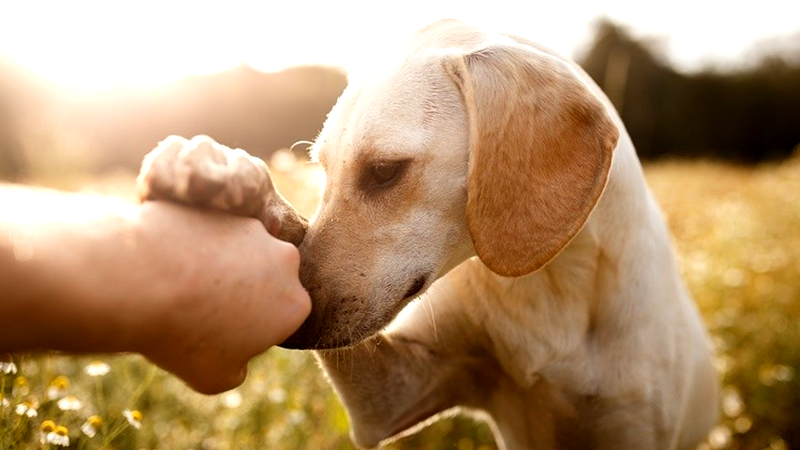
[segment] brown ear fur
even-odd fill
[[[467,222],[477,255],[492,271],[504,276],[518,276],[533,272],[552,260],[571,240],[583,226],[598,200],[606,184],[619,132],[600,101],[565,62],[532,49],[512,45],[492,47],[447,61],[445,67],[462,92],[470,120],[470,147],[468,185]]]

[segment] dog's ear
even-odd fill
[[[505,276],[520,276],[537,270],[556,256],[581,229],[597,202],[606,184],[619,132],[599,99],[568,64],[556,58],[525,46],[509,44],[493,46],[469,54],[448,57],[443,64],[462,94],[469,118],[470,148],[468,182],[467,222],[477,255],[495,273]]]

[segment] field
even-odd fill
[[[675,239],[683,273],[712,335],[717,354],[716,364],[723,380],[722,421],[712,432],[703,449],[800,449],[800,381],[796,372],[800,366],[800,186],[800,158],[779,164],[745,168],[707,162],[663,162],[646,165],[647,179],[661,203]],[[215,397],[195,394],[179,381],[135,355],[73,357],[61,355],[14,355],[15,373],[7,363],[0,367],[0,443],[0,449],[40,448],[40,436],[67,435],[71,448],[92,449],[351,449],[346,416],[310,353],[274,349],[252,362],[249,378],[240,388]],[[485,450],[497,448],[486,425],[461,417],[445,419],[415,435],[389,445],[390,449],[438,449]],[[316,167],[283,163],[276,164],[274,174],[280,190],[306,215],[313,211],[322,176]],[[132,174],[121,174],[79,185],[86,189],[130,197],[133,185]],[[93,414],[101,417],[96,436],[89,438],[80,428]],[[132,420],[129,409],[141,412],[141,421]],[[95,372],[105,363],[110,370],[105,376]],[[69,394],[71,402],[57,402]]]

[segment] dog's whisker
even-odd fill
[[[427,292],[421,295],[416,301],[421,303],[420,307],[421,307],[425,314],[429,322],[433,329],[434,342],[438,342],[438,332],[434,309],[432,304],[429,300]]]
[[[426,294],[424,299],[423,297],[424,304],[428,306],[427,307],[426,312],[430,312],[428,316],[430,321],[433,328],[434,342],[438,342],[438,330],[436,320],[436,316],[433,305],[429,299]]]
[[[294,150],[295,146],[302,144],[306,144],[307,145],[306,150],[312,146],[313,146],[314,143],[311,141],[304,140],[300,140],[292,144],[289,148],[289,150]]]

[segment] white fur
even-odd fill
[[[475,257],[464,218],[468,153],[468,118],[456,89],[440,66],[442,59],[457,50],[426,48],[425,38],[464,26],[445,21],[422,31],[393,63],[349,86],[330,116],[314,150],[329,177],[321,205],[301,249],[304,259],[331,261],[327,269],[308,270],[306,280],[333,279],[339,296],[361,296],[365,310],[357,320],[403,303],[396,290],[382,287],[402,285],[421,268],[429,269],[438,280],[386,330],[355,347],[318,353],[324,367],[349,411],[355,442],[369,448],[457,405],[485,413],[504,449],[555,448],[568,443],[586,448],[690,449],[703,439],[716,418],[716,383],[705,329],[679,277],[669,235],[656,203],[648,189],[632,143],[608,100],[578,67],[547,50],[521,40],[512,41],[565,63],[603,102],[621,132],[605,191],[580,232],[550,263],[532,274],[510,279],[496,275]],[[362,222],[364,205],[353,185],[366,148],[384,158],[402,156],[425,162],[417,166],[420,201],[411,214]],[[461,52],[512,39],[475,30],[458,32],[451,45]],[[362,223],[359,242],[340,241],[323,254],[315,252],[317,230],[334,234]],[[352,264],[336,248],[357,246],[370,260],[357,266],[373,268],[366,277],[347,276]],[[354,333],[355,323],[322,332],[326,334]]]

